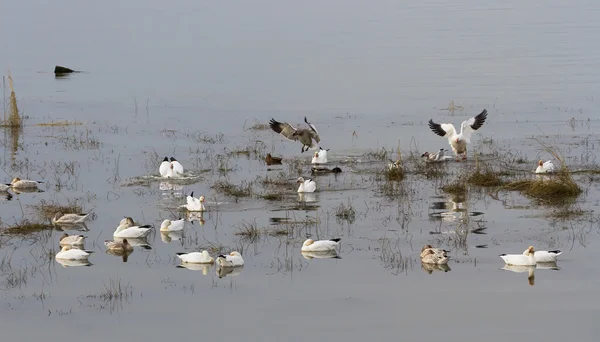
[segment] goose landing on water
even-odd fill
[[[479,129],[484,124],[487,117],[487,111],[485,108],[481,113],[476,116],[462,122],[461,125],[461,132],[458,134],[453,124],[449,123],[445,123],[441,124],[433,122],[433,120],[429,120],[429,126],[432,131],[439,136],[448,138],[448,141],[456,157],[456,161],[459,161],[458,156],[462,154],[463,156],[463,160],[467,160],[467,144],[470,143],[470,139],[473,132]]]
[[[272,118],[269,123],[272,130],[280,134],[284,137],[292,141],[299,141],[302,145],[301,154],[309,149],[315,149],[318,147],[313,143],[313,139],[316,143],[320,143],[320,138],[316,129],[316,127],[308,122],[306,116],[304,119],[308,125],[310,129],[301,128],[303,129],[297,129],[287,123],[282,123],[277,121]]]

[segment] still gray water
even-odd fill
[[[520,169],[532,171],[538,159],[552,159],[532,137],[558,146],[572,170],[597,167],[600,66],[600,4],[592,1],[459,1],[385,2],[343,1],[284,3],[273,1],[188,1],[169,4],[152,0],[127,2],[4,2],[0,7],[0,32],[4,32],[0,64],[4,76],[9,68],[26,125],[18,137],[4,130],[3,183],[16,176],[44,181],[43,192],[18,194],[0,204],[2,230],[25,218],[36,221],[34,206],[43,201],[65,204],[75,201],[96,216],[88,225],[86,249],[93,250],[90,267],[63,267],[51,256],[58,251],[59,230],[48,230],[31,237],[0,235],[0,328],[5,339],[49,340],[84,338],[90,342],[111,339],[192,339],[270,341],[330,340],[335,341],[395,338],[417,341],[484,339],[488,341],[576,339],[595,342],[599,329],[594,325],[600,306],[594,300],[600,280],[595,250],[600,242],[597,209],[600,197],[596,175],[578,175],[576,179],[584,191],[574,206],[586,213],[566,220],[551,215],[560,208],[538,203],[515,192],[492,193],[472,188],[465,200],[440,191],[444,181],[411,175],[402,181],[402,195],[391,197],[377,175],[388,163],[371,157],[373,151],[401,148],[404,154],[448,148],[447,140],[430,133],[427,121],[459,123],[487,108],[489,119],[474,137],[469,156],[479,151],[491,163],[510,156],[528,161]],[[312,203],[299,203],[293,178],[286,186],[262,185],[261,179],[291,172],[298,157],[304,176],[310,175],[310,153],[300,154],[300,146],[266,130],[247,129],[272,118],[300,125],[305,115],[318,127],[323,147],[331,149],[329,167],[341,166],[343,174],[316,177],[319,188]],[[205,271],[180,268],[175,253],[216,246],[242,251],[246,264],[238,274],[218,275],[214,266]],[[148,250],[138,246],[126,261],[105,253],[104,245],[124,215],[155,226]],[[561,249],[557,269],[536,269],[534,286],[529,285],[528,274],[506,271],[498,253],[522,253],[530,244],[541,250]],[[187,222],[182,237],[163,237],[158,231],[161,220],[186,215],[176,209],[190,192],[206,196],[208,209],[201,221]],[[178,191],[161,191],[167,184],[154,179],[163,156],[175,156],[198,180],[184,183]],[[304,259],[299,250],[306,236],[322,239],[342,237],[340,259]],[[452,250],[449,272],[421,268],[419,252],[425,243]],[[254,196],[235,199],[213,187],[218,180],[239,184],[254,181]],[[266,230],[285,229],[289,234],[248,239],[236,234],[247,223]],[[283,166],[267,167],[258,155],[266,151],[285,158]],[[354,220],[341,219],[334,214],[342,202],[356,208]],[[56,79],[52,72],[57,63],[83,72]],[[470,234],[462,245],[452,235],[464,228],[483,228],[483,234]],[[471,162],[445,164],[450,175],[464,172],[476,164]],[[116,299],[103,297],[112,284],[119,283],[126,296]],[[283,193],[281,200],[269,201],[259,195]],[[37,126],[64,120],[82,125]],[[262,152],[236,153],[250,146]],[[294,224],[276,224],[286,217]]]

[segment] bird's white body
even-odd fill
[[[315,182],[311,179],[309,179],[305,180],[303,177],[299,177],[301,178],[298,178],[297,183],[300,183],[300,185],[297,191],[297,192],[301,193],[306,192],[311,193],[316,191],[316,182]]]
[[[87,251],[74,248],[70,246],[63,246],[60,252],[58,252],[55,256],[56,259],[67,260],[87,260],[89,256],[94,252],[92,251]]]
[[[179,207],[185,208],[187,211],[194,212],[204,212],[205,210],[204,203],[205,199],[203,195],[198,198],[193,197],[193,192],[188,196],[186,198],[186,204]]]
[[[552,263],[556,262],[557,257],[563,253],[559,250],[555,250],[551,251],[535,251],[534,254],[535,261],[538,263]],[[527,249],[526,251],[524,251],[523,255],[527,255],[528,251]]]
[[[452,157],[446,155],[447,150],[443,149],[441,149],[437,152],[433,153],[425,152],[422,156],[422,157],[426,157],[426,161],[431,162],[439,162],[446,161],[452,159]]]
[[[501,254],[500,256],[504,261],[507,265],[518,266],[533,266],[537,264],[534,254],[535,253],[533,247],[530,246],[523,254]]]
[[[83,245],[85,242],[86,236],[80,235],[72,235],[64,234],[61,238],[59,244],[60,246],[71,245]]]
[[[63,214],[59,212],[57,213],[56,213],[52,219],[52,223],[55,224],[69,224],[82,223],[86,221],[86,220],[89,216],[89,214],[76,214],[72,213],[68,214]]]
[[[161,163],[159,167],[159,172],[162,178],[167,176],[168,169],[170,168],[170,164],[171,164],[167,157],[165,157]]]
[[[441,265],[445,265],[448,263],[449,259],[446,254],[445,250],[437,248],[434,248],[430,245],[426,245],[422,248],[420,256],[422,263],[427,264]]]
[[[21,179],[17,177],[13,179],[11,183],[11,187],[17,189],[32,189],[37,188],[40,183],[42,183],[42,182],[31,180]]]
[[[211,264],[214,262],[214,258],[210,256],[210,255],[205,249],[201,252],[181,253],[177,253],[178,258],[181,259],[182,263],[205,264]]]
[[[487,117],[487,110],[484,109],[481,113],[476,116],[462,122],[461,125],[461,129],[460,133],[457,132],[453,124],[449,123],[440,124],[434,123],[431,119],[429,122],[429,126],[433,132],[442,137],[446,137],[458,161],[458,156],[462,154],[464,159],[466,159],[467,145],[470,141],[472,134],[483,125]]]
[[[311,161],[312,164],[324,164],[328,162],[327,155],[327,150],[321,148],[319,151],[315,151]]]
[[[551,160],[549,160],[545,162],[539,161],[538,166],[535,171],[536,174],[547,173],[552,173],[555,171],[555,167]]]
[[[339,244],[340,238],[325,240],[321,240],[315,241],[311,239],[307,239],[303,244],[301,248],[301,252],[324,252],[335,251]]]
[[[169,220],[167,219],[162,222],[160,229],[161,232],[178,231],[180,231],[184,229],[185,220],[184,219],[174,220]]]
[[[217,263],[221,265],[223,267],[235,267],[242,266],[244,265],[244,261],[240,253],[236,251],[232,252],[228,255],[221,255],[217,257]]]
[[[439,248],[434,248],[430,245],[426,245],[422,248],[420,256],[422,260],[427,254],[431,254],[430,253],[426,251],[430,250],[434,252],[432,253],[440,258],[447,257],[447,251],[444,250]]]
[[[113,237],[122,238],[141,238],[147,236],[151,230],[151,226],[147,225],[141,226],[135,226],[133,220],[130,218],[126,218],[122,220],[120,224],[114,232]]]
[[[0,184],[0,192],[8,192],[8,191],[10,188],[10,184]]]

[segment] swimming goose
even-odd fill
[[[216,260],[218,264],[222,267],[235,267],[242,266],[244,265],[244,261],[240,253],[236,251],[232,251],[229,255],[219,255]]]
[[[40,181],[27,180],[23,180],[18,177],[14,178],[11,183],[11,187],[17,189],[30,189],[37,188],[39,184],[44,183]]]
[[[309,260],[314,259],[327,259],[331,258],[340,259],[342,258],[338,255],[336,250],[334,249],[335,250],[319,251],[301,251],[301,253],[304,258]]]
[[[484,123],[487,117],[487,111],[485,108],[481,113],[476,116],[462,122],[461,125],[461,132],[458,134],[453,124],[449,123],[440,124],[436,123],[431,120],[429,122],[430,129],[437,135],[448,138],[449,143],[456,157],[456,161],[459,161],[458,157],[461,153],[463,156],[463,160],[467,160],[467,143],[470,143],[470,139],[473,132],[479,129]]]
[[[552,263],[556,262],[557,257],[563,253],[559,250],[554,250],[550,251],[535,251],[534,254],[535,261],[538,263]],[[529,251],[529,249],[528,249],[523,252],[523,255],[527,255]]]
[[[177,257],[181,260],[182,263],[207,264],[211,264],[214,262],[214,258],[210,256],[210,254],[205,250],[204,250],[200,252],[182,253],[176,253]]]
[[[132,218],[131,217],[127,217],[121,220],[120,226],[118,226],[113,234],[113,237],[124,238],[138,238],[147,236],[150,232],[152,227],[151,225],[136,226]]]
[[[336,250],[339,245],[340,238],[336,238],[328,240],[321,240],[315,241],[312,239],[307,239],[303,244],[301,248],[301,252],[323,252]]]
[[[124,252],[133,251],[134,247],[129,243],[127,239],[123,239],[122,241],[117,241],[105,240],[104,244],[108,251],[109,250],[117,253]]]
[[[319,151],[315,151],[314,154],[314,155],[311,161],[312,164],[324,164],[328,162],[327,157],[327,152],[329,149],[326,150],[319,147],[320,149]]]
[[[447,257],[447,254],[449,251],[437,248],[434,248],[430,245],[426,245],[422,248],[420,256],[422,260],[425,255],[429,254],[429,253],[425,251],[430,250],[432,250],[436,256],[437,255],[439,257]]]
[[[272,130],[280,134],[286,138],[293,141],[298,141],[302,143],[301,153],[310,149],[316,149],[316,145],[313,143],[313,139],[316,143],[320,143],[320,138],[316,129],[316,127],[308,122],[306,116],[304,119],[308,125],[310,129],[297,129],[287,123],[282,123],[277,121],[272,118],[269,123]]]
[[[542,160],[538,160],[538,165],[535,171],[536,174],[547,173],[553,173],[555,170],[555,168],[551,160],[544,162]]]
[[[68,260],[86,260],[94,251],[82,250],[73,247],[69,245],[66,245],[62,246],[62,250],[55,255],[55,259]]]
[[[501,254],[500,256],[504,261],[507,265],[520,266],[532,266],[536,265],[536,261],[534,255],[535,251],[533,246],[529,246],[527,250],[522,254]]]
[[[440,161],[444,161],[452,158],[444,155],[447,150],[446,150],[442,148],[437,152],[433,153],[425,152],[420,156],[422,157],[426,157],[426,161],[435,162]]]
[[[89,214],[73,214],[75,213],[67,214],[63,214],[62,212],[58,212],[53,216],[52,221],[53,225],[62,224],[71,224],[82,223],[88,218]]]
[[[308,192],[310,193],[315,192],[316,188],[316,183],[311,179],[307,179],[306,181],[303,177],[299,177],[296,182],[301,184],[300,185],[297,191],[298,192]]]
[[[166,219],[162,222],[160,230],[161,232],[178,231],[183,230],[185,221],[184,219],[174,220],[170,220]]]
[[[270,153],[265,157],[265,161],[267,165],[283,164],[282,163],[282,158],[280,157],[272,157]]]
[[[335,167],[332,169],[330,169],[326,167],[311,167],[311,174],[319,174],[336,173],[340,173],[342,172],[341,168],[337,167]]]
[[[187,203],[185,205],[181,205],[180,207],[192,212],[201,212],[205,211],[204,203],[205,199],[203,195],[198,198],[194,198],[193,196],[194,192],[192,191],[190,195],[186,197],[186,199]]]
[[[83,245],[85,241],[86,237],[87,236],[79,235],[69,235],[65,232],[61,237],[59,241],[59,245],[61,246],[68,245]]]
[[[164,158],[159,167],[159,173],[161,176],[162,177],[166,177],[167,175],[168,169],[170,168],[170,164],[171,164],[168,158],[169,157],[164,157]]]
[[[433,251],[435,250],[431,249],[425,249],[421,255],[421,259],[422,263],[429,264],[443,265],[448,263],[449,259],[447,257]]]

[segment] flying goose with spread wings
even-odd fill
[[[317,145],[313,141],[313,139],[316,143],[320,143],[320,138],[317,131],[315,126],[307,121],[307,119],[305,116],[304,121],[308,124],[309,128],[303,128],[297,129],[287,123],[278,122],[272,118],[269,123],[272,130],[280,134],[286,138],[292,141],[298,141],[303,144],[301,151],[302,153],[310,149],[316,149]]]

